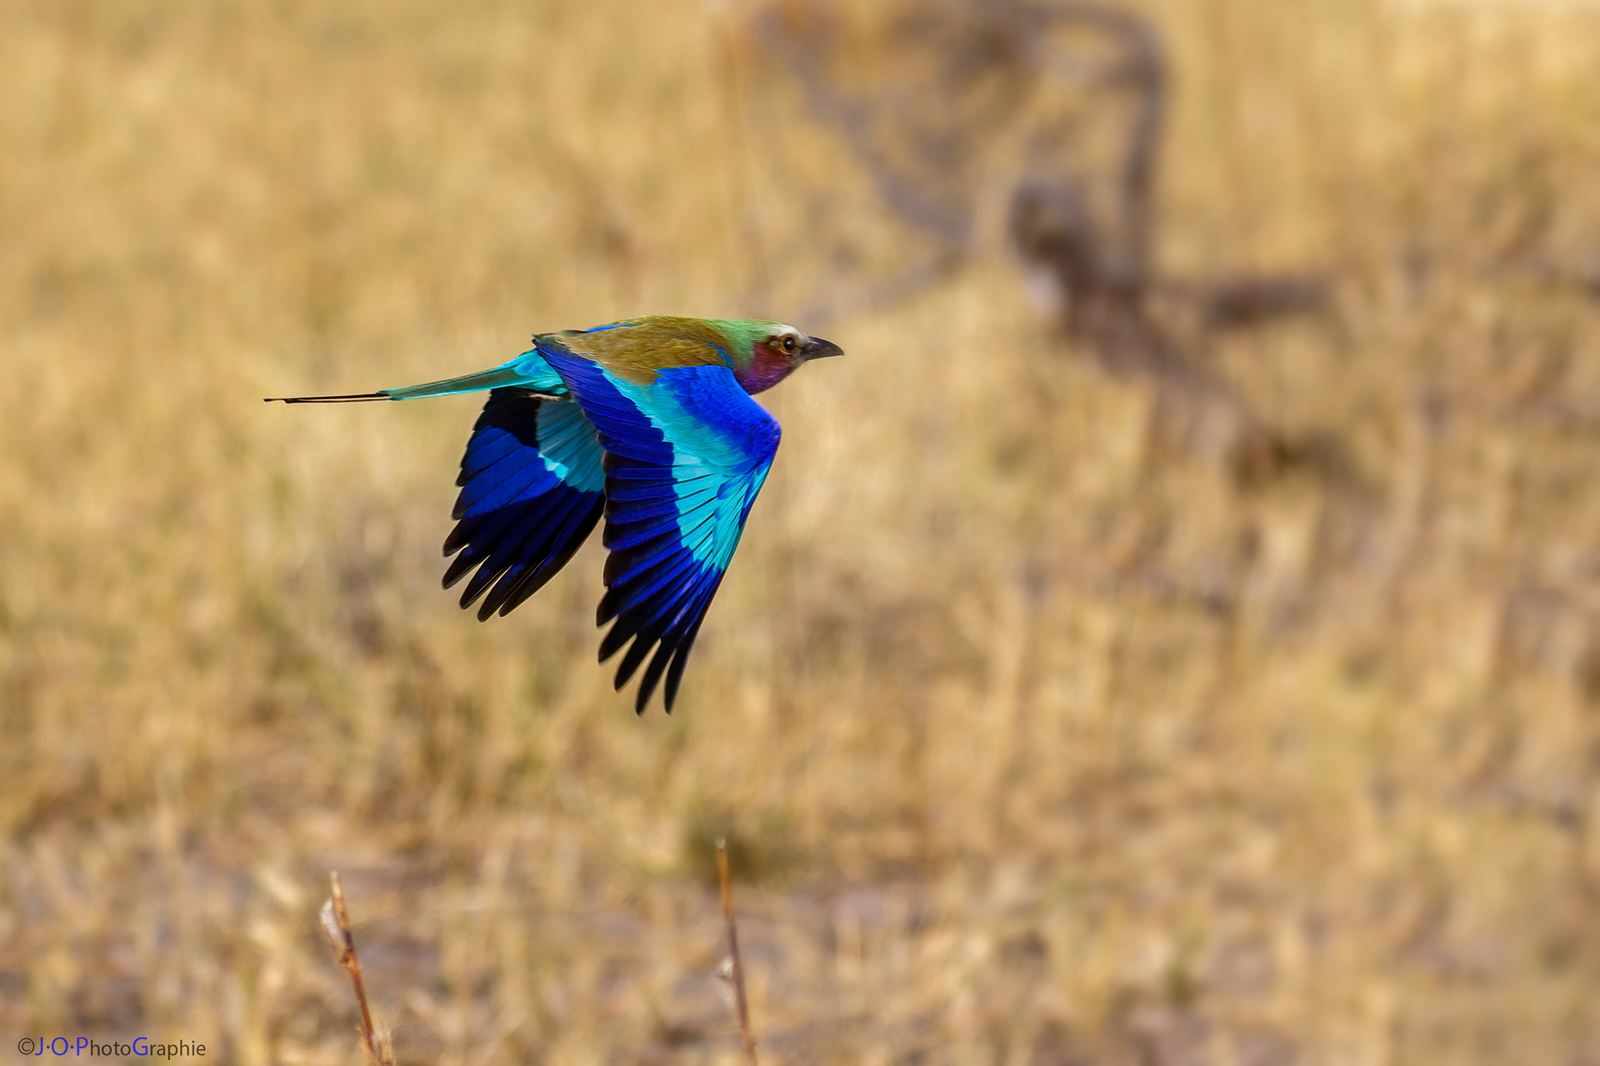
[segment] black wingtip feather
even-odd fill
[[[451,562],[442,579],[442,587],[447,590],[457,584],[472,568],[476,560],[472,555],[464,553]]]
[[[589,519],[573,538],[570,548],[559,555],[550,556],[543,564],[524,573],[508,584],[505,594],[498,597],[497,611],[502,616],[506,616],[547,584],[567,563],[586,539],[593,527],[594,521]]]
[[[598,661],[604,663],[632,639],[638,635],[637,627],[631,627],[619,620],[606,634],[602,639],[599,649]]]
[[[637,701],[639,707],[646,705],[654,692],[663,672],[676,648],[677,641],[668,642],[664,640],[657,648],[641,679]],[[669,705],[666,713],[670,713]]]
[[[622,605],[622,595],[618,589],[608,589],[597,606],[596,613],[596,626],[603,626],[612,621],[617,615]]]
[[[472,534],[476,528],[476,524],[469,528],[467,523],[462,522],[457,519],[457,524],[447,536],[442,546],[442,555],[447,558],[451,556],[470,543]]]
[[[667,672],[664,690],[664,700],[666,711],[670,714],[675,701],[690,652],[694,645],[702,624],[703,614],[687,632],[674,653],[671,664]]]
[[[662,637],[657,626],[640,632],[628,650],[618,668],[615,679],[615,686],[618,690],[630,680]]]
[[[522,577],[509,589],[504,601],[499,608],[499,612],[503,617],[531,597],[562,569],[588,538],[600,518],[600,504],[598,500],[593,510],[571,536],[569,548],[558,556],[552,556],[537,569]]]

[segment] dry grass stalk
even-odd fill
[[[747,995],[737,936],[737,931],[733,908],[726,842],[725,837],[718,837],[716,844],[717,863],[722,907],[728,934],[729,956],[719,975],[725,974],[734,991],[738,1025],[746,1054],[751,1066],[757,1065],[756,1042],[750,1025]]]
[[[320,915],[321,930],[334,951],[339,964],[349,972],[361,1013],[364,1045],[368,1061],[379,1066],[394,1066],[395,1060],[389,1031],[375,1029],[364,988],[362,974],[344,901],[339,874],[330,871],[331,896],[323,905]]]

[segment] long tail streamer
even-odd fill
[[[288,404],[307,403],[339,403],[362,402],[394,399],[388,392],[374,392],[363,394],[353,394],[313,396],[264,398],[264,402],[283,402]]]

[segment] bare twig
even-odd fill
[[[345,906],[340,879],[337,872],[330,872],[331,896],[324,904],[320,914],[320,925],[324,936],[334,951],[339,964],[349,972],[362,1017],[364,1045],[368,1061],[376,1066],[394,1066],[395,1059],[388,1030],[375,1030],[368,1004],[361,971]]]
[[[757,1066],[756,1042],[750,1025],[747,996],[734,916],[725,837],[718,837],[716,844],[717,863],[722,907],[728,934],[729,956],[727,965],[728,977],[734,987],[737,1016],[740,1032],[747,1058],[751,1066]]]

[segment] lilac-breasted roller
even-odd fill
[[[670,714],[690,650],[779,446],[780,426],[751,396],[778,383],[810,359],[843,354],[838,346],[777,322],[650,316],[587,329],[535,335],[532,349],[494,369],[436,382],[363,394],[280,398],[287,403],[401,400],[492,390],[462,457],[453,517],[458,523],[444,542],[446,589],[474,570],[460,599],[464,609],[482,597],[478,618],[507,613],[536,592],[570,559],[604,514],[603,542],[609,551],[596,624],[612,623],[598,650],[602,663],[630,643],[615,675],[615,688],[624,686],[648,657],[635,702],[640,714],[665,673],[664,703]]]

